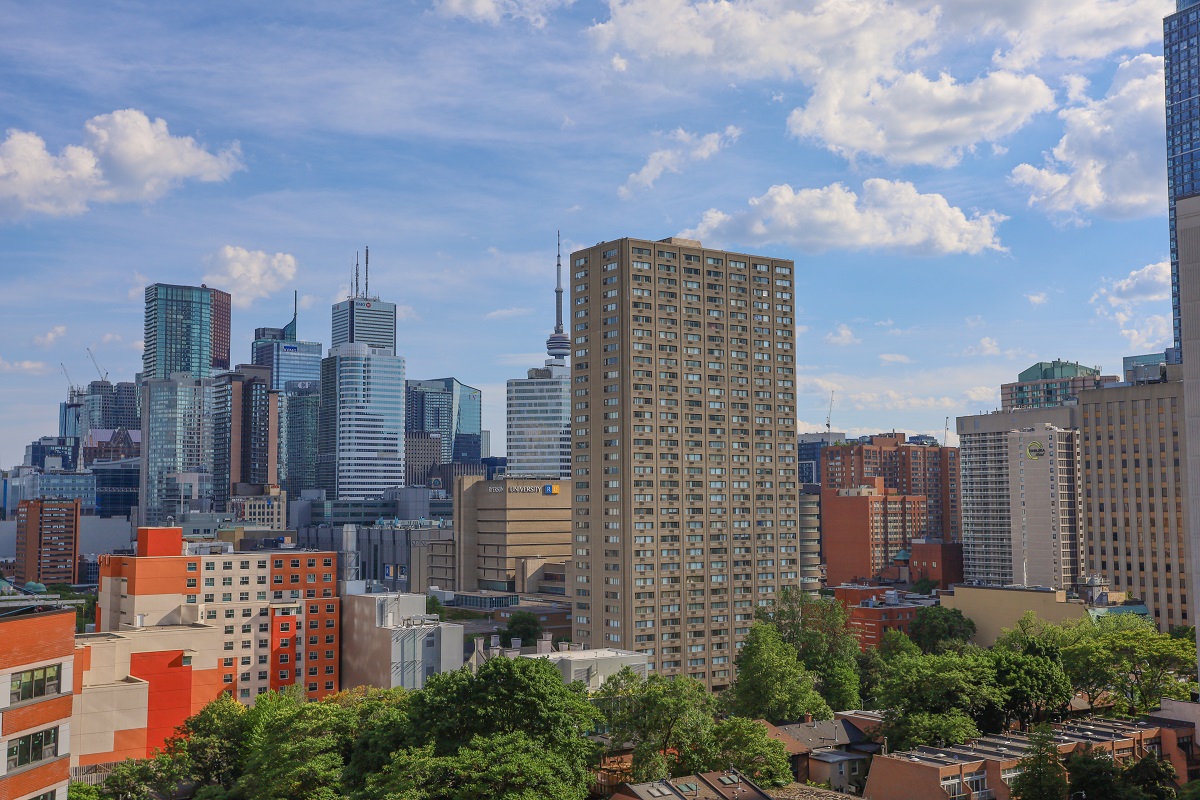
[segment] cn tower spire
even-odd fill
[[[571,347],[570,338],[564,333],[562,304],[563,296],[561,252],[561,232],[558,232],[557,260],[556,307],[556,321],[554,332],[547,340],[547,352],[553,359],[564,359],[570,355]]]

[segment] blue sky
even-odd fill
[[[484,421],[502,448],[504,381],[540,364],[553,317],[554,236],[561,228],[565,249],[623,236],[658,238],[684,233],[712,245],[796,260],[802,430],[822,427],[834,389],[833,428],[861,433],[892,429],[941,434],[946,417],[994,408],[999,386],[1034,361],[1063,357],[1119,372],[1121,356],[1166,345],[1170,317],[1160,20],[1174,5],[1165,0],[954,0],[941,5],[925,0],[398,0],[376,3],[6,4],[0,13],[0,371],[0,465],[17,464],[27,441],[56,432],[57,404],[67,392],[59,361],[82,383],[96,376],[84,349],[90,346],[112,379],[130,379],[140,365],[141,289],[152,282],[209,283],[234,293],[233,360],[248,361],[252,328],[289,320],[293,288],[301,294],[300,338],[329,343],[330,304],[344,294],[357,250],[371,246],[373,291],[400,305],[399,343],[411,378],[455,376],[484,390]]]

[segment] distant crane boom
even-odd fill
[[[100,377],[101,381],[107,381],[107,372],[102,370],[89,346],[88,348],[85,348]]]
[[[832,411],[834,402],[835,391],[831,389],[831,398],[826,420],[827,445],[832,445],[831,422]]]

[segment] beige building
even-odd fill
[[[1042,620],[1056,624],[1084,620],[1088,615],[1087,605],[1081,600],[1068,599],[1066,591],[1041,588],[960,585],[954,587],[953,591],[939,593],[940,604],[945,608],[958,609],[976,624],[976,633],[971,642],[983,647],[991,647],[1004,629],[1012,629],[1025,613],[1032,611]]]
[[[1185,198],[1177,201],[1175,209],[1179,268],[1179,290],[1182,348],[1184,356],[1183,373],[1183,388],[1186,416],[1186,435],[1183,440],[1200,441],[1200,338],[1200,198]],[[1200,448],[1195,448],[1195,452],[1176,454],[1187,465],[1186,503],[1200,502]],[[1187,527],[1187,543],[1193,553],[1200,553],[1200,515],[1194,514],[1185,518]],[[1200,579],[1200,558],[1193,558],[1185,578],[1195,587]],[[1200,609],[1200,600],[1192,590],[1191,610]],[[1191,620],[1194,625],[1198,614],[1191,613]]]
[[[1008,432],[1009,493],[1014,579],[1018,585],[1047,587],[1057,589],[1074,589],[1081,583],[1084,547],[1078,524],[1078,433],[1045,423]]]
[[[347,687],[368,686],[387,689],[394,688],[421,689],[431,675],[460,669],[464,662],[464,630],[461,624],[440,621],[437,615],[426,614],[427,597],[422,594],[390,593],[347,595],[343,600],[341,663],[343,685]]]
[[[252,485],[242,484],[235,488],[235,495],[230,498],[230,509],[234,522],[242,524],[246,527],[255,527],[283,531],[287,529],[287,493],[275,485]]]
[[[1124,385],[1079,393],[1082,472],[1081,521],[1086,531],[1087,573],[1102,576],[1114,590],[1143,598],[1160,630],[1192,623],[1188,608],[1185,473],[1187,451],[1184,430],[1183,384],[1180,366],[1168,366],[1165,382]]]
[[[654,241],[627,238],[596,245],[571,255],[572,421],[575,550],[567,577],[575,605],[573,640],[586,646],[627,649],[646,654],[650,668],[664,675],[691,675],[714,689],[730,685],[737,642],[748,632],[756,606],[769,606],[781,588],[799,585],[796,453],[794,267],[792,261],[706,249],[699,241],[676,238]]]
[[[571,483],[555,480],[514,478],[489,481],[480,476],[457,477],[454,489],[455,573],[454,590],[467,592],[480,590],[564,594],[566,564],[571,550]]]

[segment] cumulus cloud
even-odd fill
[[[410,305],[396,305],[396,316],[398,322],[409,321],[415,321],[420,319],[420,315],[414,307]]]
[[[46,367],[45,363],[40,361],[27,360],[9,361],[0,356],[0,372],[21,372],[37,374],[45,371]]]
[[[119,333],[109,332],[104,334],[101,341],[106,344],[111,343],[119,342],[122,340],[122,336]]]
[[[1108,218],[1128,218],[1163,212],[1166,196],[1163,102],[1163,58],[1144,54],[1121,63],[1106,96],[1064,109],[1058,114],[1064,125],[1064,134],[1054,149],[1045,155],[1043,167],[1022,163],[1011,172],[1012,183],[1030,190],[1029,206],[1039,206],[1048,212],[1078,219],[1084,211]]]
[[[1031,305],[1036,306],[1045,305],[1048,301],[1048,297],[1046,292],[1037,292],[1035,293],[1027,293],[1025,296]]]
[[[495,363],[505,366],[528,367],[542,363],[546,360],[547,356],[545,352],[538,353],[503,353],[495,356]]]
[[[1173,339],[1172,321],[1169,315],[1146,313],[1144,308],[1148,303],[1158,308],[1170,301],[1171,293],[1170,261],[1161,261],[1131,271],[1126,277],[1115,280],[1105,280],[1089,301],[1096,307],[1097,314],[1118,324],[1121,333],[1135,350],[1152,350],[1171,343]]]
[[[722,149],[736,142],[742,132],[739,128],[729,125],[723,131],[700,135],[678,128],[666,137],[675,142],[673,146],[653,151],[642,168],[629,176],[625,184],[618,189],[618,194],[623,198],[630,198],[636,189],[649,189],[664,172],[679,173],[686,164],[709,159]]]
[[[964,351],[964,355],[973,356],[986,356],[1001,355],[1001,350],[997,340],[992,337],[984,337],[980,339],[978,344],[969,346]]]
[[[203,277],[205,282],[230,293],[232,305],[244,309],[258,300],[269,296],[293,280],[297,271],[296,258],[292,255],[280,252],[272,254],[259,250],[252,251],[238,246],[225,245],[210,260],[210,272]]]
[[[152,119],[138,109],[125,109],[91,118],[84,125],[84,144],[66,146],[56,155],[49,151],[44,140],[35,133],[10,129],[0,144],[0,218],[18,218],[27,214],[62,216],[81,214],[93,203],[151,202],[158,199],[188,179],[214,183],[225,180],[243,167],[238,143],[212,154],[190,136],[173,136],[162,118]]]
[[[826,334],[825,340],[828,344],[836,346],[848,346],[861,343],[861,339],[855,336],[851,328],[845,324],[839,324],[835,331]]]
[[[558,8],[571,5],[574,0],[434,0],[434,9],[444,16],[465,18],[472,21],[496,25],[506,18],[524,19],[537,29],[545,26],[548,14]]]
[[[997,387],[981,386],[968,389],[964,392],[964,396],[970,401],[975,402],[985,402],[994,401],[999,393]]]
[[[531,313],[532,309],[525,307],[513,307],[507,308],[497,309],[484,314],[484,319],[504,319],[519,316],[523,316]]]
[[[943,72],[935,81],[918,72],[901,74],[891,81],[872,79],[861,84],[856,79],[820,82],[806,106],[794,110],[788,119],[788,130],[795,136],[813,139],[849,160],[864,155],[885,159],[892,163],[952,167],[981,142],[994,142],[1021,130],[1035,115],[1055,108],[1054,92],[1038,77],[1003,71],[993,72],[964,84]]]
[[[887,363],[910,364],[912,361],[910,357],[904,354],[886,353],[883,353],[878,356],[882,363]]]
[[[36,344],[43,347],[51,345],[57,340],[66,334],[67,330],[66,326],[62,325],[56,325],[44,334],[33,337]]]
[[[728,214],[717,209],[708,210],[694,229],[682,232],[681,236],[709,241],[735,242],[747,245],[788,244],[812,254],[834,249],[861,250],[873,249],[890,250],[917,255],[977,254],[987,250],[1004,251],[995,228],[1007,218],[994,211],[966,213],[952,205],[940,194],[920,194],[910,182],[869,179],[864,184],[861,197],[838,182],[824,188],[795,190],[787,184],[773,186],[764,195],[749,199],[749,209]]]

